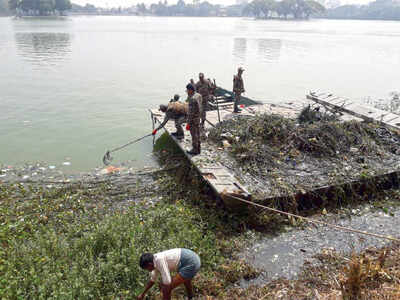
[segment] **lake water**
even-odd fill
[[[197,78],[199,72],[204,72],[206,77],[215,78],[219,85],[231,89],[233,74],[238,66],[245,66],[244,79],[248,97],[267,102],[285,102],[303,98],[308,91],[314,89],[326,90],[362,101],[365,97],[384,98],[392,91],[400,90],[400,22],[323,20],[299,21],[258,21],[250,19],[232,18],[138,17],[70,17],[62,19],[22,19],[0,18],[0,164],[12,165],[41,160],[60,167],[67,160],[72,165],[62,167],[68,171],[83,171],[101,165],[101,158],[106,150],[151,132],[152,126],[148,109],[167,102],[175,93],[184,94],[184,87],[190,78]],[[116,160],[134,160],[137,167],[153,164],[152,139],[150,138],[116,154]]]

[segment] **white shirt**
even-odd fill
[[[180,248],[176,248],[154,254],[154,258],[153,261],[155,269],[151,273],[151,281],[155,282],[159,274],[161,274],[162,282],[165,286],[171,284],[171,276],[170,271],[176,271],[180,262],[181,250]]]

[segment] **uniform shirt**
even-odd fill
[[[199,80],[196,84],[195,86],[196,90],[203,98],[203,100],[207,98],[209,96],[211,85],[210,81],[208,79],[204,79],[203,82]]]
[[[244,92],[244,86],[243,79],[240,75],[240,78],[238,75],[234,75],[233,84],[233,91],[237,93],[241,93]]]
[[[181,253],[181,248],[176,248],[154,254],[154,258],[153,261],[155,269],[151,273],[151,281],[156,282],[158,275],[161,275],[163,285],[168,285],[172,283],[171,276],[171,271],[176,271],[178,267],[180,261]]]
[[[192,125],[197,121],[199,120],[201,112],[202,104],[202,97],[199,93],[195,92],[191,97],[190,95],[188,99],[189,101],[188,120],[187,122],[191,125]]]
[[[171,119],[176,120],[182,117],[186,117],[188,113],[188,104],[176,101],[177,102],[170,102],[168,105],[166,113],[165,111],[165,116],[163,121],[157,129],[156,128],[157,131],[165,126],[166,123]]]

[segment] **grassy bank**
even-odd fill
[[[182,168],[181,174],[177,171],[177,177],[187,178],[186,184],[192,185],[196,189],[185,189],[181,183],[177,184],[176,177],[160,176],[145,189],[140,184],[124,193],[123,199],[116,195],[112,181],[88,186],[80,182],[66,185],[46,187],[29,184],[0,185],[0,299],[118,299],[131,298],[139,293],[148,277],[147,273],[138,267],[138,258],[144,252],[155,252],[176,247],[186,247],[198,252],[202,260],[202,271],[197,284],[199,292],[209,295],[222,295],[227,287],[241,277],[253,277],[255,272],[240,261],[233,260],[231,255],[241,239],[234,237],[243,230],[234,217],[215,209],[215,204],[209,196],[206,187],[197,181],[197,177],[186,177],[188,169]],[[117,203],[128,198],[135,198],[131,206],[121,208]],[[152,185],[160,187],[156,192]]]
[[[257,272],[235,256],[236,251],[254,239],[257,231],[275,231],[290,223],[288,219],[252,207],[240,213],[231,213],[225,210],[192,169],[179,158],[175,161],[169,156],[168,161],[171,166],[181,163],[172,173],[156,173],[145,180],[129,178],[124,183],[121,177],[106,177],[99,181],[52,184],[0,184],[0,299],[131,299],[141,291],[149,275],[138,267],[138,258],[144,252],[155,252],[176,247],[186,247],[198,252],[202,260],[202,269],[195,282],[196,293],[200,299],[283,299],[313,299],[317,295],[340,295],[352,273],[346,269],[350,258],[333,252],[320,254],[320,266],[306,265],[302,277],[297,280],[279,280],[263,286],[241,289],[232,285],[241,278],[249,279],[256,276]],[[372,291],[368,283],[371,278],[377,279],[375,289],[380,292],[379,284],[391,287],[386,292],[391,298],[397,283],[397,273],[399,259],[394,259],[396,265],[385,265],[383,269],[390,278],[367,275],[360,275],[358,295],[367,295]],[[383,202],[386,196],[398,202],[399,192],[388,191],[380,196]],[[184,299],[184,289],[179,289],[174,293],[175,299]],[[389,257],[400,252],[394,245],[385,262],[393,261]],[[153,288],[149,299],[160,299],[157,289]]]

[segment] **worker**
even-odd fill
[[[234,108],[233,112],[236,113],[240,113],[241,111],[238,106],[240,101],[241,95],[241,94],[245,92],[243,80],[242,75],[244,69],[241,67],[238,68],[238,72],[235,76],[234,74],[233,82],[234,102]]]
[[[195,86],[196,90],[202,97],[202,106],[201,121],[200,126],[201,124],[201,129],[204,129],[204,126],[206,118],[206,112],[208,108],[209,97],[212,86],[211,82],[207,79],[204,78],[204,74],[203,73],[199,73],[199,81],[197,82]]]
[[[186,120],[188,113],[188,104],[177,101],[173,102],[169,102],[168,106],[164,105],[160,105],[159,110],[165,113],[165,116],[163,121],[157,128],[153,130],[152,134],[155,135],[157,131],[164,127],[169,120],[171,119],[175,121],[176,132],[170,134],[178,139],[184,139],[184,133],[182,125]]]
[[[162,300],[170,300],[172,290],[183,283],[185,286],[189,299],[193,299],[193,292],[192,281],[193,279],[200,269],[201,263],[199,256],[194,252],[188,249],[182,248],[176,248],[154,254],[150,253],[145,253],[141,255],[139,264],[141,268],[151,272],[151,276],[144,290],[137,298],[139,300],[143,299],[149,289],[153,286],[156,281],[158,276],[161,275],[161,284]],[[176,271],[177,273],[173,278],[171,275],[171,271]]]
[[[200,154],[200,118],[202,107],[201,108],[202,99],[201,95],[195,91],[195,87],[190,82],[186,87],[186,91],[188,95],[188,113],[186,129],[190,131],[192,138],[192,149],[186,152],[189,154],[194,155]]]

